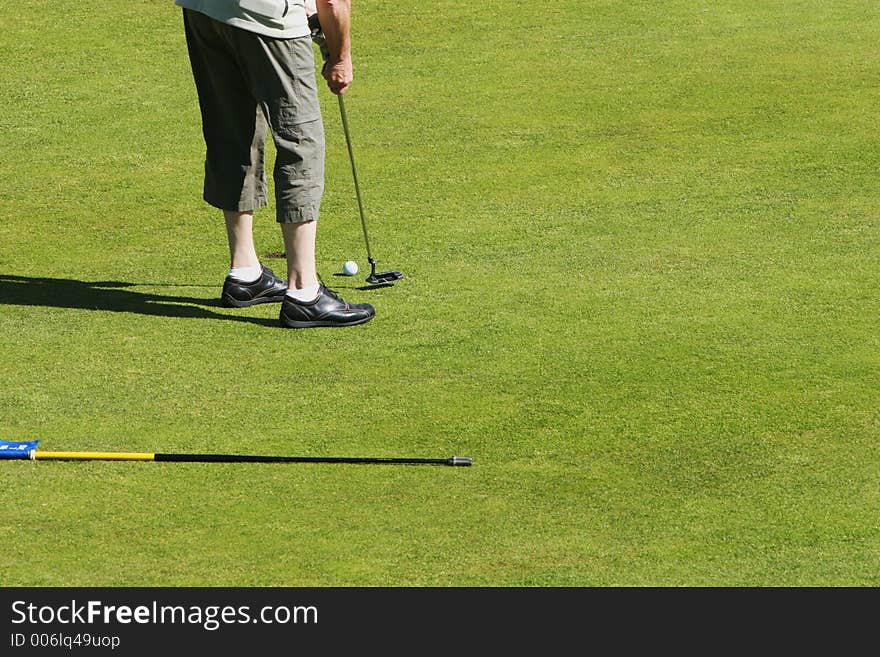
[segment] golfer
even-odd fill
[[[283,327],[349,326],[365,323],[376,314],[371,304],[348,304],[319,281],[315,257],[317,222],[324,188],[324,131],[318,98],[311,36],[305,0],[175,0],[182,7],[187,46],[200,106],[206,151],[203,200],[224,212],[231,265],[220,298],[225,306],[243,307],[258,303],[281,302],[279,320]],[[332,93],[343,94],[354,79],[350,49],[350,0],[317,0],[311,3],[322,27],[329,55],[322,72]],[[273,175],[277,221],[280,225],[287,257],[287,281],[281,279],[258,260],[253,237],[254,211],[268,203],[264,158],[265,139],[270,130],[277,152]]]

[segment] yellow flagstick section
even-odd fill
[[[151,461],[155,460],[155,453],[123,452],[56,452],[35,450],[32,453],[33,460],[77,460],[82,461],[97,460],[120,461]]]

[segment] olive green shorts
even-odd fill
[[[267,205],[267,184],[264,166],[266,137],[270,130],[277,151],[273,174],[277,222],[292,223],[317,220],[324,187],[324,132],[319,103],[311,38],[275,39],[228,25],[191,10],[183,9],[183,15],[189,56],[199,100],[206,151],[204,186],[204,201],[223,210],[248,212]]]

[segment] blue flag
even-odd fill
[[[8,441],[0,440],[0,459],[29,459],[31,451],[36,450],[39,441]]]

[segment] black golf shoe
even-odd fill
[[[374,317],[375,311],[371,304],[349,304],[322,284],[319,288],[319,293],[315,300],[308,302],[299,302],[285,295],[281,308],[279,320],[282,326],[286,328],[303,328],[333,326],[351,326],[365,323]]]
[[[286,283],[265,266],[261,264],[262,274],[256,281],[248,283],[235,280],[227,276],[224,282],[221,298],[222,305],[229,307],[245,307],[261,303],[280,302],[284,300],[287,287]]]

